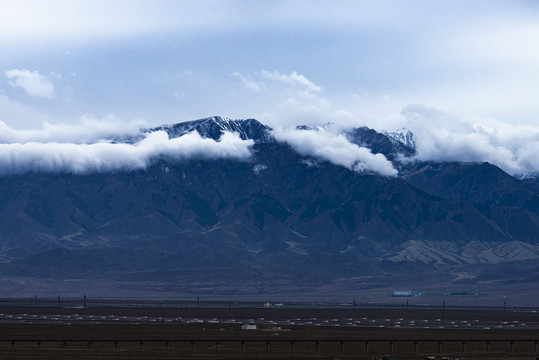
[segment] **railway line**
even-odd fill
[[[539,359],[539,315],[534,309],[469,309],[352,307],[348,308],[284,307],[279,308],[218,306],[121,306],[117,304],[94,306],[16,306],[0,307],[0,358],[5,359],[205,359],[250,359],[254,358],[281,359],[456,359]]]

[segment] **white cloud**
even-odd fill
[[[519,175],[539,172],[539,127],[528,125],[513,125],[490,120],[475,121],[461,118],[439,110],[421,105],[411,105],[404,109],[402,113],[408,123],[407,127],[414,132],[418,153],[417,157],[422,160],[489,162],[498,166],[510,174]]]
[[[396,176],[398,172],[393,167],[391,163],[381,154],[374,154],[368,149],[349,142],[344,135],[340,134],[329,129],[320,127],[315,130],[288,130],[278,129],[273,132],[277,140],[290,144],[298,153],[328,161],[334,164],[342,166],[354,171],[363,172],[372,172],[377,173],[383,176]]]
[[[288,75],[275,71],[271,72],[263,70],[261,73],[261,76],[266,79],[285,83],[294,87],[303,89],[302,94],[307,95],[314,93],[319,93],[323,91],[322,87],[315,84],[311,81],[307,79],[304,75],[299,74],[295,71],[294,71]]]
[[[0,174],[19,174],[29,172],[63,172],[81,174],[92,172],[100,172],[142,169],[146,168],[155,160],[162,157],[172,160],[177,160],[195,158],[222,158],[245,159],[250,157],[251,153],[250,148],[255,143],[251,140],[242,140],[238,134],[224,133],[218,142],[212,139],[202,138],[196,131],[177,138],[170,139],[165,131],[158,131],[149,134],[142,140],[134,144],[118,143],[99,143],[85,144],[63,143],[41,143],[35,142],[0,144]]]
[[[275,1],[271,2],[251,1],[242,2],[217,0],[202,1],[192,0],[175,1],[165,0],[146,1],[142,0],[119,1],[99,0],[79,0],[75,2],[68,0],[19,0],[0,2],[0,23],[3,27],[0,38],[15,40],[27,40],[33,37],[77,38],[92,37],[109,38],[113,36],[129,36],[135,34],[176,30],[189,31],[257,28],[266,26],[277,27],[301,27],[321,24],[326,26],[361,25],[395,24],[403,21],[402,12],[413,13],[399,1],[383,2],[381,4],[343,1],[339,2],[331,2],[331,6],[326,6],[326,1]]]
[[[62,123],[55,123],[45,122],[40,129],[26,130],[15,130],[0,120],[0,143],[52,142],[81,144],[82,143],[92,143],[101,140],[117,137],[134,136],[140,134],[140,130],[148,125],[142,120],[124,121],[110,114],[102,119],[97,119],[87,115],[80,118],[78,122],[72,124]]]
[[[253,168],[253,172],[258,175],[260,172],[268,168],[269,167],[265,164],[255,164],[255,166]]]
[[[360,117],[344,109],[338,107],[323,98],[317,97],[309,98],[295,97],[285,98],[282,102],[277,103],[271,111],[260,114],[259,118],[263,122],[273,127],[293,128],[298,125],[310,125],[314,126],[328,123],[332,123],[343,128],[350,127],[356,127],[362,124]]]
[[[46,76],[40,75],[37,70],[33,72],[24,69],[22,70],[13,69],[11,70],[6,70],[5,73],[6,77],[10,80],[10,85],[13,87],[21,87],[28,95],[50,99],[53,99],[55,95],[53,83],[48,80]]]
[[[238,77],[242,82],[245,87],[245,88],[259,92],[263,89],[265,88],[265,86],[262,82],[256,81],[252,79],[249,77],[245,76],[238,72],[234,72],[230,75],[233,76]]]
[[[277,71],[270,72],[263,70],[250,75],[246,75],[236,72],[230,75],[240,78],[244,87],[253,91],[249,93],[242,93],[242,96],[250,97],[250,101],[246,103],[243,107],[256,104],[267,110],[246,116],[253,116],[271,127],[281,127],[286,128],[298,125],[318,125],[330,122],[343,126],[358,126],[361,122],[359,117],[341,107],[337,106],[327,99],[321,86],[315,84],[304,76],[294,71],[289,75],[283,74]]]

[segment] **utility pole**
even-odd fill
[[[408,316],[408,315],[407,312],[408,314],[409,303],[408,299],[406,299],[405,311],[404,318],[407,318]]]
[[[442,325],[445,325],[445,300],[444,298],[442,305]]]

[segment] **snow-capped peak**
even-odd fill
[[[189,132],[196,131],[203,137],[210,138],[218,141],[224,132],[237,132],[242,140],[251,139],[257,142],[267,142],[273,140],[270,131],[272,129],[254,119],[238,120],[233,120],[228,118],[217,116],[212,117],[191,121],[183,122],[171,125],[165,125],[149,130],[152,131],[163,130],[167,132],[170,137],[179,137]]]
[[[391,139],[399,142],[405,145],[411,149],[416,150],[416,146],[415,142],[414,135],[411,131],[405,128],[402,128],[395,131],[389,132],[385,132],[385,135],[389,137]]]

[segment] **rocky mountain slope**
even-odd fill
[[[121,294],[125,289],[176,293],[230,295],[238,294],[306,293],[315,288],[328,289],[339,279],[364,279],[363,286],[384,286],[444,282],[450,284],[464,281],[537,281],[539,269],[535,264],[539,256],[539,198],[534,184],[514,178],[489,163],[414,163],[400,168],[400,176],[391,178],[357,172],[314,157],[299,155],[289,144],[275,140],[270,128],[253,119],[236,121],[216,117],[151,129],[166,131],[170,137],[178,137],[192,131],[218,141],[225,131],[237,132],[241,138],[254,140],[251,158],[245,160],[221,159],[159,160],[145,170],[77,175],[66,173],[33,173],[0,177],[0,274],[6,278],[42,278],[52,282],[108,279],[111,293]],[[366,128],[349,130],[346,136],[350,141],[382,154],[395,163],[399,156],[412,157],[415,153],[410,135],[404,140]]]

